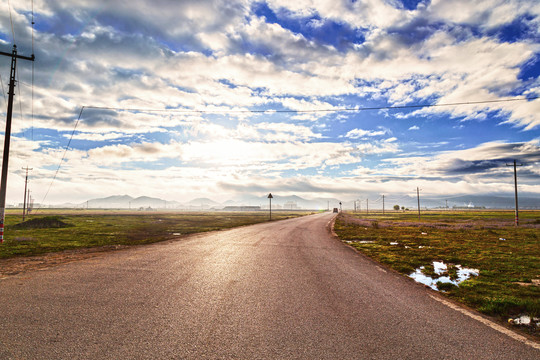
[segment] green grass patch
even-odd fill
[[[99,211],[69,210],[60,212],[51,210],[46,210],[21,223],[21,216],[11,211],[7,211],[5,223],[5,241],[0,246],[0,258],[8,258],[18,256],[28,256],[73,249],[115,245],[137,245],[151,243],[173,238],[183,235],[225,229],[269,221],[268,213],[264,212],[161,212],[144,213],[124,211]],[[305,215],[308,212],[295,212],[277,211],[272,213],[272,221]]]
[[[447,296],[487,314],[499,317],[505,321],[512,317],[524,314],[538,317],[540,313],[540,287],[531,283],[533,279],[540,279],[540,230],[539,225],[540,211],[521,211],[520,216],[520,226],[516,228],[514,224],[514,213],[510,211],[441,211],[424,213],[419,221],[417,213],[406,212],[359,214],[361,213],[343,213],[338,216],[335,225],[335,231],[342,240],[349,240],[349,244],[374,259],[402,273],[408,275],[423,265],[423,273],[436,278],[432,261],[441,261],[449,266],[445,274],[453,280],[457,279],[457,265],[480,270],[479,276],[473,277],[457,286],[439,283],[439,289]],[[360,240],[370,240],[374,243],[364,243]],[[538,336],[538,329],[532,331]]]

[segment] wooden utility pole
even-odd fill
[[[25,168],[21,168],[24,170],[26,170],[25,185],[24,195],[23,206],[23,213],[22,220],[25,221],[26,210],[27,200],[26,202],[27,196],[27,190],[28,176],[28,172],[29,170],[33,170],[33,168],[28,168],[28,166]]]
[[[0,51],[0,55],[9,56],[11,57],[11,61],[10,80],[8,89],[8,104],[6,120],[6,127],[4,141],[4,147],[0,187],[0,243],[4,242],[4,225],[5,217],[6,197],[6,193],[8,169],[9,154],[11,130],[11,126],[13,106],[13,101],[15,93],[16,71],[16,60],[19,59],[34,61],[35,58],[33,54],[29,57],[18,55],[16,45],[13,45],[12,53],[6,53]]]
[[[383,207],[382,211],[384,216],[385,212],[385,195],[382,195]]]
[[[519,224],[519,216],[518,197],[517,178],[517,166],[522,166],[522,164],[517,164],[516,159],[515,161],[514,159],[513,164],[506,164],[506,166],[513,166],[514,170],[514,175],[515,195],[515,226],[517,227]]]

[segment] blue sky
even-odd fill
[[[513,195],[513,175],[506,163],[519,160],[520,192],[540,197],[540,64],[540,4],[534,0],[332,1],[328,0],[212,1],[142,1],[34,0],[34,47],[32,51],[31,0],[0,4],[0,51],[11,51],[14,40],[21,54],[36,53],[32,102],[32,68],[29,62],[20,61],[8,186],[8,203],[18,203],[24,188],[23,167],[30,166],[32,197],[46,203],[81,202],[91,198],[120,194],[154,196],[184,202],[200,196],[221,200],[265,192],[310,198],[330,196],[346,200],[361,197],[412,195],[417,186],[428,196],[454,196],[466,194]],[[426,104],[482,102],[468,105],[391,109],[386,107]],[[9,58],[1,57],[0,68],[5,95],[9,77]],[[55,181],[51,183],[74,129],[75,133]],[[5,118],[5,96],[0,97],[1,115]],[[497,102],[508,98],[529,98],[523,101]],[[86,107],[75,129],[82,106]]]

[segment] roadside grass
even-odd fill
[[[189,234],[226,229],[269,221],[267,212],[149,212],[145,213],[125,211],[89,210],[44,210],[38,215],[31,216],[29,220],[23,223],[20,215],[9,209],[6,213],[5,228],[5,241],[0,246],[0,259],[21,256],[30,256],[53,252],[76,249],[115,245],[137,245],[157,242]],[[298,212],[274,211],[272,215],[272,221],[307,215],[311,212]]]
[[[441,211],[424,213],[419,221],[416,213],[411,212],[371,213],[341,213],[336,220],[335,231],[341,239],[370,257],[408,276],[423,265],[422,274],[434,277],[433,261],[441,261],[448,265],[447,276],[456,279],[456,265],[479,270],[479,276],[474,276],[458,285],[439,283],[439,290],[447,296],[489,315],[498,317],[503,321],[522,315],[528,315],[532,318],[540,316],[540,215],[540,211],[520,211],[520,226],[516,228],[514,224],[514,213],[509,211]],[[526,329],[535,336],[539,336],[539,327],[531,326]]]

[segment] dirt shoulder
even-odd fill
[[[47,253],[42,255],[25,257],[16,257],[5,259],[0,259],[0,279],[2,279],[32,271],[42,270],[56,266],[99,256],[105,253],[130,247],[126,245],[111,245],[99,247],[68,250],[55,253]]]

